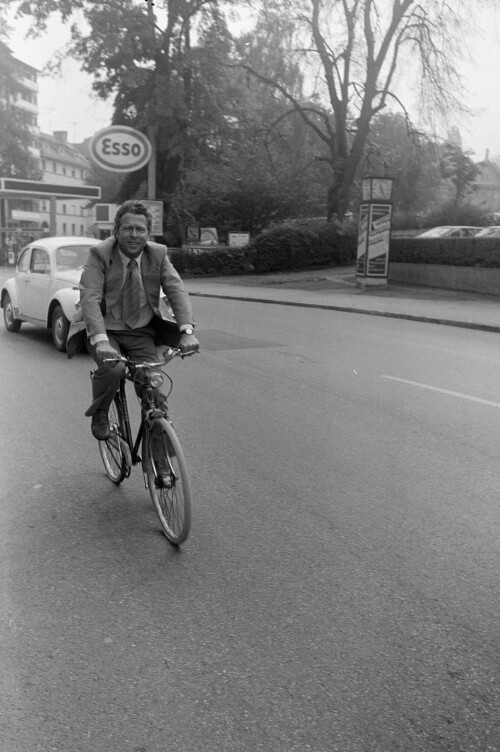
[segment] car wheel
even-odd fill
[[[54,309],[52,316],[52,337],[55,348],[63,353],[66,349],[66,345],[69,327],[69,321],[65,315],[61,307],[58,304]]]
[[[7,293],[4,298],[3,305],[3,309],[4,321],[6,329],[10,332],[17,332],[20,330],[22,321],[15,318],[11,300],[9,295]]]

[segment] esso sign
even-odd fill
[[[125,126],[115,125],[101,130],[94,135],[89,144],[90,157],[100,167],[112,172],[125,173],[135,171],[143,167],[150,161],[152,153],[151,144],[146,136],[138,130]]]

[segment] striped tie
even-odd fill
[[[140,282],[138,265],[136,259],[131,259],[128,264],[126,277],[122,292],[122,318],[127,327],[133,328],[139,319],[140,313]]]

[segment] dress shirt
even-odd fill
[[[143,251],[134,259],[137,261],[140,281],[140,316],[134,329],[141,328],[147,326],[153,317],[154,312],[147,299],[146,293],[142,282],[141,261]],[[121,258],[123,267],[122,284],[122,288],[126,277],[128,264],[130,260],[120,249],[117,249]],[[112,331],[113,329],[122,330],[127,328],[125,324],[121,321],[121,301],[116,305],[120,307],[120,312],[116,314],[118,319],[116,326],[112,327],[107,326],[108,330]],[[108,340],[107,334],[97,334],[90,338],[91,345],[95,345],[99,342]],[[186,324],[180,327],[181,332],[193,326]]]

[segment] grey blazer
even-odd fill
[[[106,311],[110,311],[120,298],[123,281],[123,267],[117,244],[116,238],[111,237],[91,248],[80,282],[80,306],[71,323],[67,343],[67,353],[70,358],[80,349],[86,332],[89,337],[106,332]],[[149,241],[144,248],[141,260],[141,276],[146,295],[154,313],[153,324],[158,324],[159,339],[161,343],[163,332],[173,328],[178,333],[178,327],[187,324],[194,325],[194,317],[188,294],[179,275],[168,258],[166,246]],[[175,323],[168,320],[168,309],[160,298],[161,290],[165,295],[175,316]],[[164,344],[173,344],[172,339],[168,337]]]

